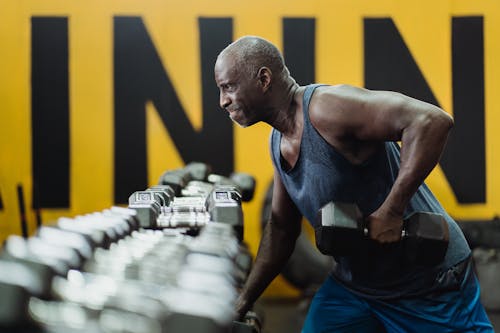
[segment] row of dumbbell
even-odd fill
[[[134,192],[129,198],[129,207],[137,210],[141,226],[147,228],[187,227],[188,228],[201,227],[210,221],[214,221],[226,223],[233,225],[241,241],[243,237],[243,216],[240,202],[252,200],[256,182],[252,176],[242,173],[234,173],[227,177],[210,173],[210,168],[204,163],[190,163],[186,167],[165,172],[160,178],[159,184],[142,191]]]
[[[163,185],[169,185],[174,192],[174,195],[178,197],[183,196],[190,196],[199,189],[190,188],[189,182],[200,182],[206,184],[226,185],[236,188],[241,196],[241,200],[245,202],[252,200],[254,194],[255,184],[255,179],[249,174],[238,172],[234,172],[228,177],[212,173],[210,166],[204,163],[196,162],[191,162],[182,168],[166,171],[160,177],[158,184]]]
[[[210,332],[226,332],[231,321],[236,291],[246,277],[251,261],[249,254],[238,242],[242,237],[241,193],[228,178],[223,186],[207,181],[209,177],[220,177],[199,171],[203,165],[197,164],[164,175],[172,181],[173,174],[184,175],[178,189],[163,184],[147,190],[160,209],[155,224],[148,224],[139,206],[128,209],[116,207],[104,211],[70,219],[60,218],[55,226],[39,228],[37,236],[26,240],[15,236],[10,237],[6,243],[0,263],[1,271],[11,272],[0,276],[0,308],[0,327],[15,327],[40,323],[51,330],[96,332],[133,331],[183,332],[187,331]],[[164,225],[169,213],[171,218],[182,213],[189,224]],[[192,222],[193,213],[205,215],[203,223]],[[198,231],[203,227],[199,234],[189,232],[194,226]],[[193,177],[193,166],[201,176]],[[215,220],[227,223],[206,223]],[[75,318],[67,313],[79,314]],[[144,227],[164,230],[147,230]],[[229,207],[227,213],[223,206]],[[152,209],[146,206],[146,212]]]
[[[250,265],[250,256],[240,248],[231,226],[215,222],[206,226],[197,238],[182,234],[181,229],[151,230],[134,230],[114,244],[113,239],[119,232],[118,224],[113,226],[114,231],[104,230],[102,224],[93,224],[99,214],[94,213],[74,220],[62,219],[58,220],[58,228],[42,227],[38,235],[27,240],[17,237],[10,237],[3,253],[8,262],[3,262],[0,268],[13,274],[2,275],[3,286],[10,283],[10,294],[4,287],[1,293],[4,301],[23,304],[21,309],[7,305],[0,307],[7,311],[2,317],[2,324],[17,324],[30,320],[25,315],[29,312],[37,321],[50,327],[78,326],[65,315],[68,309],[78,310],[87,318],[90,312],[99,314],[92,322],[108,314],[111,305],[115,312],[135,302],[140,303],[143,298],[153,296],[158,310],[140,316],[153,316],[144,318],[172,331],[172,323],[187,321],[183,327],[202,322],[199,332],[222,332],[231,323],[233,304],[237,288],[244,280]],[[77,268],[82,264],[78,257],[85,257],[93,253],[80,272],[69,268]],[[158,313],[171,313],[166,323],[159,324],[163,319],[154,316]],[[104,240],[108,238],[112,241],[85,242],[84,239]],[[191,305],[194,297],[198,306]],[[80,329],[86,331],[88,322]],[[78,252],[78,255],[68,256],[72,252]],[[88,250],[97,245],[93,252]],[[115,292],[125,290],[125,294]],[[71,251],[67,246],[72,243]]]
[[[140,321],[142,326],[122,327],[117,331],[150,332],[229,332],[232,326],[234,304],[237,293],[237,288],[246,277],[243,267],[249,267],[250,258],[240,247],[230,226],[218,223],[206,225],[197,237],[186,236],[177,230],[141,230],[111,246],[108,250],[99,250],[85,266],[83,271],[71,270],[66,278],[55,277],[52,290],[55,300],[30,299],[30,312],[41,322],[52,327],[78,327],[77,332],[86,330],[89,325],[99,328],[99,332],[113,331],[108,320],[111,312],[118,323]],[[83,314],[87,319],[85,323],[75,323],[65,315],[68,307]]]
[[[182,216],[195,215],[191,209],[188,214],[183,207],[186,201],[192,201],[195,196],[202,201],[205,197],[206,208],[209,212],[210,218],[204,220],[220,221],[231,224],[236,232],[239,240],[243,240],[243,216],[239,211],[239,201],[250,201],[253,197],[255,186],[255,181],[253,177],[244,173],[234,173],[227,177],[210,173],[210,169],[203,163],[190,163],[185,168],[165,172],[160,178],[159,184],[168,185],[175,189],[176,196],[172,207],[166,210],[168,212],[157,219],[159,227],[183,225],[178,222],[186,219]],[[260,331],[261,319],[259,315],[250,311],[245,317],[244,322],[233,322],[232,333],[252,333]],[[199,212],[203,210],[196,210],[196,216],[200,216]],[[192,205],[198,207],[200,205]]]
[[[241,208],[241,201],[248,201],[252,199],[255,187],[255,180],[250,175],[242,173],[234,173],[229,177],[212,174],[205,164],[198,163],[191,163],[184,168],[165,172],[160,178],[159,184],[145,190],[133,193],[129,199],[129,207],[133,207],[138,210],[140,219],[144,221],[144,226],[155,228],[173,228],[177,227],[198,228],[209,222],[218,221],[232,226],[239,240],[243,240],[243,214]],[[233,322],[233,332],[256,332],[259,324],[258,316],[249,312],[249,319],[244,323]],[[174,190],[173,194],[162,191],[164,185]]]
[[[169,228],[184,227],[189,228],[202,227],[211,221],[221,222],[233,225],[238,232],[241,240],[242,239],[243,215],[241,205],[241,197],[237,189],[224,185],[204,185],[204,188],[190,184],[191,188],[210,189],[208,193],[201,192],[196,195],[181,197],[172,196],[167,190],[171,188],[167,185],[157,185],[149,188],[144,191],[138,191],[133,193],[129,199],[129,207],[137,211],[141,227],[158,229],[159,228]]]
[[[92,257],[97,248],[109,248],[111,244],[139,229],[139,223],[136,217],[136,212],[126,208],[114,207],[99,213],[95,213],[73,219],[61,218],[53,225],[39,228],[36,235],[27,239],[17,236],[10,236],[6,241],[0,256],[0,321],[0,326],[5,327],[29,325],[34,324],[28,310],[29,301],[31,297],[35,297],[47,300],[52,298],[52,283],[55,277],[65,278],[69,271],[82,269],[85,262]]]
[[[148,230],[135,231],[124,239],[128,242],[138,241],[151,250],[145,250],[138,244],[127,249],[129,258],[124,254],[112,260],[121,244],[112,244],[108,250],[99,249],[82,271],[70,269],[65,275],[61,270],[53,277],[50,285],[44,285],[43,275],[33,274],[33,266],[25,264],[28,259],[32,264],[38,261],[33,252],[22,257],[23,263],[15,260],[0,260],[0,268],[3,272],[0,285],[2,305],[2,324],[15,328],[22,324],[38,324],[47,331],[64,331],[87,332],[90,326],[96,332],[114,332],[107,326],[110,313],[121,322],[141,320],[141,327],[130,326],[133,332],[183,332],[187,331],[210,332],[227,332],[232,325],[233,311],[237,288],[247,275],[243,267],[249,267],[250,258],[239,247],[234,236],[229,237],[233,229],[227,225],[214,223],[209,225],[195,238],[178,233]],[[134,266],[131,272],[119,274],[121,261],[134,261],[133,256],[142,257],[143,262]],[[109,265],[106,269],[98,268],[91,263],[95,261]],[[9,241],[9,247],[19,247],[23,244]],[[186,236],[189,241],[181,242]],[[44,256],[46,262],[52,260]],[[127,331],[122,327],[119,331]]]

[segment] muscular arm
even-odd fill
[[[259,249],[253,267],[245,285],[237,301],[236,311],[239,317],[243,317],[257,299],[276,276],[278,275],[293,251],[296,240],[300,233],[301,224],[301,216],[298,210],[289,197],[285,189],[277,172],[275,172],[272,205],[272,209],[270,221],[266,225],[260,243]]]
[[[312,121],[328,142],[347,154],[351,153],[363,156],[363,147],[369,147],[374,143],[384,141],[401,141],[401,163],[399,173],[389,194],[384,202],[369,218],[372,237],[382,242],[398,240],[404,211],[411,198],[421,184],[438,162],[453,124],[452,118],[441,109],[433,105],[397,93],[384,91],[374,91],[346,86],[337,86],[325,91],[314,106]]]

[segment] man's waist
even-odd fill
[[[373,299],[394,299],[412,297],[416,297],[435,292],[450,290],[458,290],[471,265],[471,257],[469,256],[454,264],[443,267],[430,267],[414,266],[413,269],[406,269],[398,271],[394,269],[386,275],[380,274],[375,276],[351,271],[347,262],[339,258],[335,267],[330,276],[352,292],[362,297]]]

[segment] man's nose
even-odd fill
[[[231,101],[225,94],[221,93],[220,96],[220,106],[224,109],[226,108],[230,105]]]

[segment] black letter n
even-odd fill
[[[146,101],[152,101],[182,158],[186,163],[195,160],[211,164],[216,173],[227,174],[233,170],[233,138],[232,123],[224,112],[220,110],[218,103],[218,90],[214,81],[213,68],[218,53],[232,41],[232,20],[225,18],[212,19],[206,18],[199,19],[203,104],[203,128],[199,133],[194,129],[187,118],[174,89],[140,17],[114,17],[114,63],[115,141],[114,145],[115,153],[115,202],[122,203],[127,202],[128,196],[133,192],[147,187],[147,171],[145,111]]]

